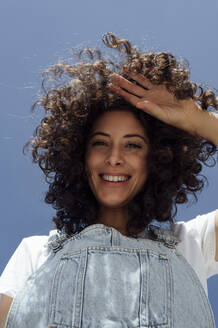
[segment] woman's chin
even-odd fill
[[[122,208],[128,204],[129,203],[129,199],[126,199],[118,201],[117,199],[107,199],[109,200],[105,199],[104,200],[102,199],[97,200],[99,201],[100,205],[107,208],[116,209]]]

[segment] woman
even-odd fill
[[[26,147],[31,145],[33,160],[44,171],[49,187],[45,200],[57,210],[57,215],[53,220],[57,227],[47,236],[35,236],[24,239],[9,262],[1,277],[0,291],[3,295],[0,306],[2,328],[8,315],[6,328],[19,327],[167,327],[214,327],[214,320],[208,300],[206,282],[207,277],[218,273],[218,216],[216,210],[187,222],[174,222],[176,204],[188,202],[188,192],[197,199],[196,192],[202,189],[204,184],[199,175],[202,169],[202,164],[213,158],[218,144],[218,115],[208,111],[209,106],[218,110],[218,102],[213,92],[202,88],[190,81],[188,70],[169,53],[141,53],[126,40],[119,40],[115,35],[108,33],[102,39],[107,46],[118,49],[122,55],[122,62],[116,63],[105,59],[99,51],[86,49],[79,54],[80,62],[75,64],[58,64],[48,70],[43,85],[45,94],[35,103],[44,107],[46,113],[35,133],[34,138],[27,143]],[[26,259],[29,251],[29,261],[34,265],[30,269],[17,271],[21,256]],[[11,273],[15,271],[21,278],[18,284]],[[53,85],[46,90],[45,81],[52,81]]]

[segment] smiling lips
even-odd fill
[[[101,181],[105,184],[109,186],[119,186],[124,184],[132,177],[128,175],[119,174],[121,175],[117,174],[100,174]]]
[[[130,175],[123,173],[115,172],[117,173],[113,173],[103,172],[105,173],[100,173],[99,176],[110,176],[114,177],[116,176],[119,177],[117,176],[126,177],[130,177]]]

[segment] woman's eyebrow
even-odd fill
[[[142,139],[146,144],[147,142],[147,140],[142,136],[138,134],[129,134],[122,136],[125,138],[134,137],[138,137]],[[110,137],[110,135],[106,133],[102,132],[98,131],[100,132],[95,132],[90,135],[89,139],[90,139],[97,135],[102,135],[108,137]]]

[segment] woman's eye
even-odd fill
[[[127,143],[126,146],[128,148],[142,148],[139,144],[133,143]],[[103,141],[96,141],[92,143],[92,146],[95,146],[100,145],[98,146],[104,145],[108,145]]]
[[[133,143],[128,143],[128,146],[131,148],[141,148],[141,146],[137,144]]]
[[[99,145],[103,145],[106,143],[102,141],[96,141],[92,143],[92,146]]]

